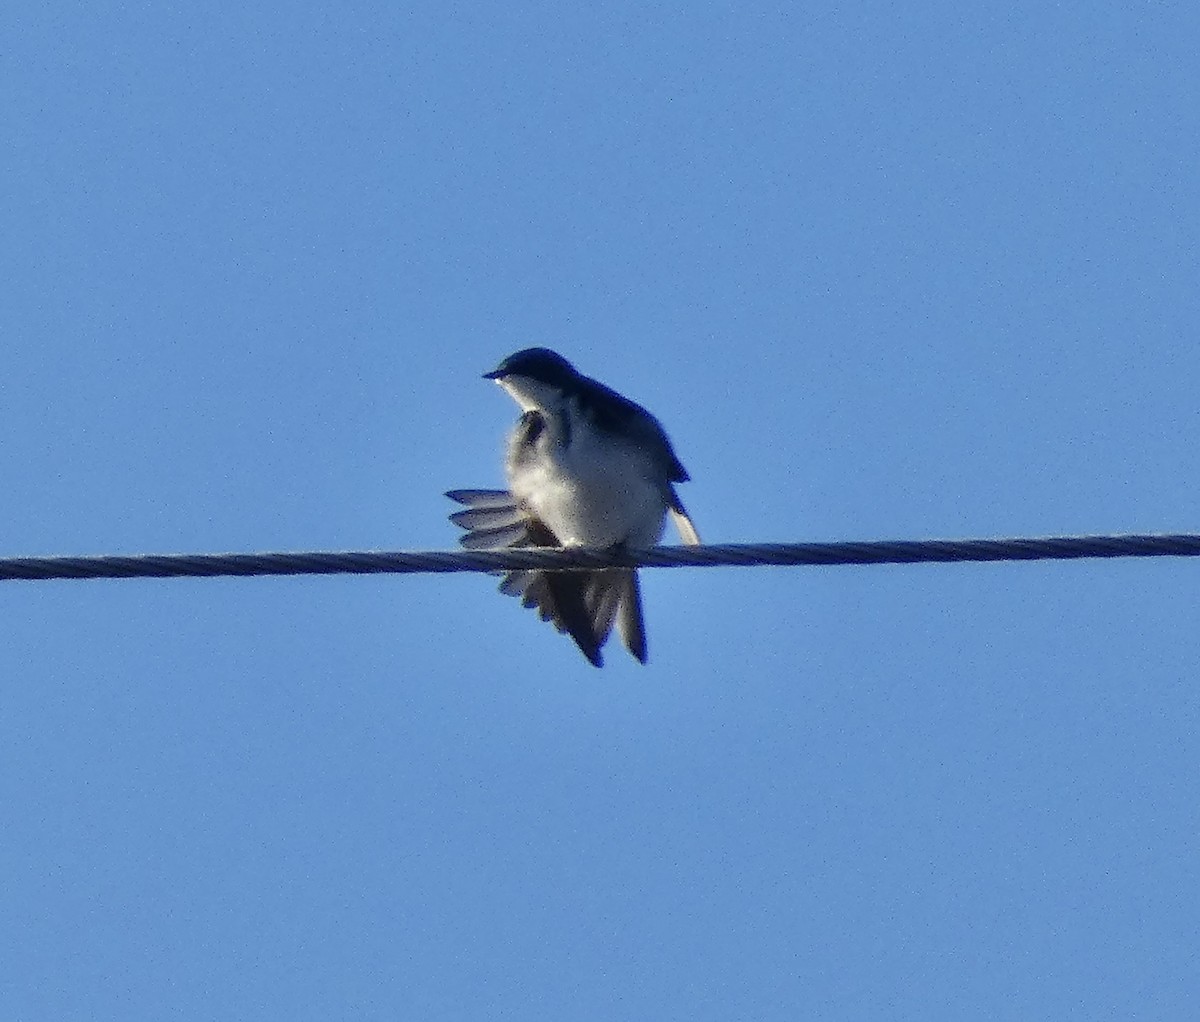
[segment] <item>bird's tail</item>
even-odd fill
[[[647,662],[647,643],[642,608],[639,580],[636,571],[628,569],[616,569],[611,573],[615,576],[612,587],[617,593],[617,607],[616,626],[623,642],[631,654],[643,664]]]
[[[639,588],[635,572],[629,569],[603,569],[594,571],[518,570],[506,573],[499,587],[502,593],[519,598],[525,607],[536,610],[542,619],[554,625],[558,631],[569,634],[590,662],[598,667],[602,665],[601,649],[615,624],[628,650],[644,664],[647,654]],[[499,549],[529,547],[555,547],[560,545],[548,528],[526,512],[506,490],[475,490],[452,490],[446,495],[467,508],[449,516],[454,523],[465,530],[459,544],[468,549]]]

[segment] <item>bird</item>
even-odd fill
[[[669,515],[684,543],[698,546],[700,537],[674,486],[690,479],[661,424],[647,409],[579,371],[565,358],[550,349],[535,346],[513,353],[483,377],[496,383],[516,401],[521,414],[508,439],[505,467],[508,489],[452,490],[446,495],[467,508],[449,517],[466,532],[459,542],[468,549],[496,549],[533,546],[644,549],[659,543]],[[516,597],[570,637],[593,666],[603,666],[601,650],[615,625],[628,652],[643,664],[648,655],[639,582],[635,568],[608,568],[579,571],[518,570],[506,573],[499,591]]]

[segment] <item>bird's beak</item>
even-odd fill
[[[493,380],[497,380],[506,374],[501,369],[497,369],[483,374],[481,378]]]

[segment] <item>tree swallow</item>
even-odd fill
[[[510,437],[506,462],[508,490],[456,490],[446,495],[467,507],[450,518],[467,531],[459,542],[472,549],[536,546],[568,546],[639,549],[654,546],[660,539],[669,513],[684,543],[699,544],[700,538],[673,485],[689,479],[659,421],[646,409],[578,371],[563,357],[545,348],[529,348],[511,355],[483,378],[496,381],[517,403],[523,412]],[[602,666],[601,650],[614,624],[629,652],[644,664],[648,654],[636,570],[613,568],[594,571],[512,571],[504,577],[500,592],[515,596],[572,638],[593,665]]]

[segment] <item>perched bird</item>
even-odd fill
[[[689,479],[658,420],[641,406],[576,370],[565,358],[545,348],[529,348],[513,354],[483,378],[494,380],[515,400],[523,412],[509,439],[506,467],[509,490],[456,490],[446,495],[467,507],[450,518],[467,531],[459,542],[472,549],[536,546],[568,546],[640,549],[657,544],[669,513],[685,543],[697,544],[701,541],[673,485]],[[631,654],[644,664],[647,652],[638,579],[634,569],[616,568],[590,571],[517,570],[506,575],[500,588],[571,636],[589,661],[600,667],[601,650],[614,624]]]

